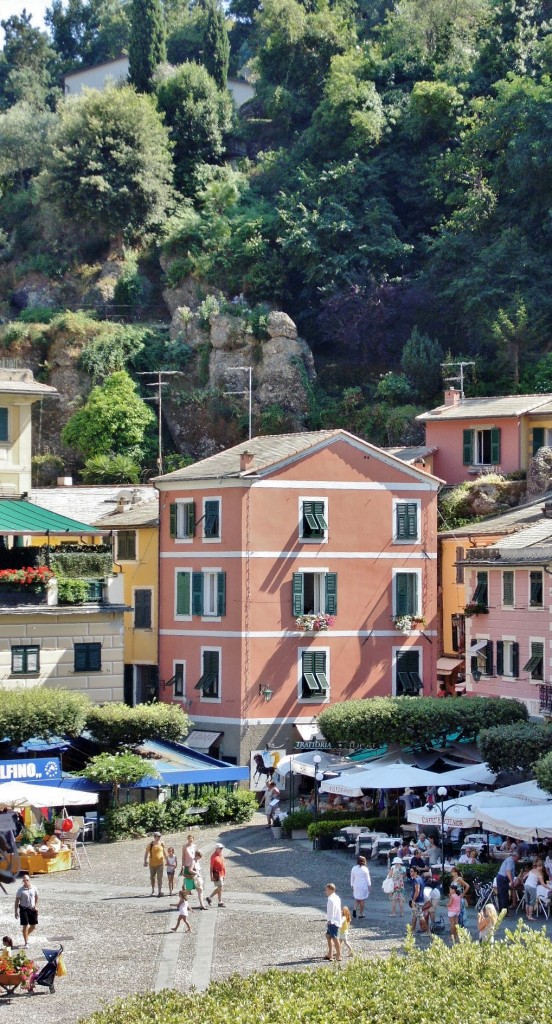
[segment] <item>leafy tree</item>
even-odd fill
[[[533,768],[537,782],[542,789],[549,793],[552,793],[552,752],[545,755],[535,762]]]
[[[135,754],[126,751],[114,754],[104,753],[94,756],[81,772],[81,776],[97,783],[109,783],[112,787],[112,796],[114,805],[118,807],[120,800],[120,787],[131,786],[148,777],[158,778],[159,774],[153,763]]]
[[[4,44],[0,69],[0,104],[5,108],[21,101],[25,101],[37,106],[52,105],[56,98],[55,84],[58,70],[55,51],[51,48],[47,34],[31,24],[32,18],[24,8],[21,15],[13,15],[0,22],[4,35]]]
[[[140,482],[140,464],[124,454],[115,454],[111,453],[99,454],[87,459],[81,474],[84,484],[119,484],[132,483],[136,484]]]
[[[23,188],[27,187],[31,173],[36,171],[42,164],[48,134],[56,120],[56,116],[47,110],[37,110],[27,102],[23,101],[13,105],[4,113],[0,114],[0,174],[3,178],[14,179]]]
[[[398,374],[391,371],[381,376],[376,388],[375,396],[378,400],[392,404],[398,404],[405,403],[411,395],[411,386],[407,378],[404,374]]]
[[[441,364],[444,358],[441,346],[426,335],[414,328],[403,350],[401,361],[401,366],[404,372],[414,387],[416,394],[422,398],[432,399],[440,389],[442,378]]]
[[[55,128],[50,138],[51,148],[46,160],[46,170],[41,180],[42,194],[46,200],[54,202],[69,221],[83,227],[94,227],[111,237],[123,234],[131,238],[150,232],[163,221],[172,198],[171,185],[172,172],[167,132],[149,98],[138,95],[131,87],[110,87],[102,91],[91,90],[62,106],[59,126]]]
[[[477,744],[482,756],[492,771],[530,771],[540,758],[552,751],[552,726],[538,723],[517,723],[509,725],[502,725],[485,729],[477,736]]]
[[[46,740],[59,735],[78,736],[83,730],[90,702],[84,695],[69,691],[38,687],[29,689],[0,690],[0,732],[3,737],[9,737],[12,743],[19,745],[34,737]]]
[[[520,353],[527,344],[529,325],[529,320],[526,305],[518,292],[513,304],[508,311],[502,308],[498,310],[497,316],[492,325],[492,332],[496,342],[499,357],[505,365],[509,368],[512,375],[514,388],[518,389],[520,381]]]
[[[102,386],[93,388],[85,405],[72,416],[63,429],[62,441],[87,457],[112,453],[140,459],[147,428],[155,422],[154,413],[137,394],[137,387],[125,371],[120,371],[111,375]]]
[[[202,0],[206,13],[203,61],[207,70],[216,83],[219,89],[226,89],[227,81],[230,49],[224,14],[218,0]]]
[[[122,703],[111,703],[100,706],[92,706],[87,713],[86,727],[98,742],[110,748],[121,746],[135,746],[147,740],[160,740],[179,741],[189,732],[190,723],[189,718],[178,705],[160,702],[155,704],[140,704],[132,708]]]
[[[50,29],[54,47],[66,68],[94,65],[117,57],[128,49],[130,29],[129,10],[130,0],[69,0],[65,3],[60,0],[52,0],[52,6],[46,10],[45,20]]]
[[[357,153],[365,153],[375,148],[382,136],[385,126],[385,115],[382,101],[373,81],[368,80],[370,75],[370,66],[365,54],[358,49],[333,56],[324,88],[324,97],[314,113],[307,143],[308,150],[314,158],[325,163],[328,158],[328,152],[339,152],[342,160]]]
[[[157,89],[157,102],[169,128],[175,163],[175,184],[184,192],[190,194],[193,190],[195,171],[198,163],[216,163],[224,155],[226,140],[232,124],[232,103],[228,92],[220,90],[206,69],[194,63],[187,63],[159,82]]]
[[[166,32],[163,11],[160,0],[131,0],[131,24],[129,46],[129,80],[139,92],[149,93],[153,91],[154,75],[157,67],[166,60]]]
[[[464,698],[460,701],[437,701],[433,698],[420,698],[388,697],[349,701],[326,708],[319,716],[318,721],[324,737],[334,746],[341,744],[359,746],[378,747],[386,743],[412,743],[423,748],[437,738],[444,744],[449,733],[458,733],[460,737],[475,739],[482,729],[495,723],[527,722],[527,708],[518,701],[493,698]]]

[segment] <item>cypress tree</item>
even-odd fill
[[[129,81],[141,93],[151,93],[153,88],[153,76],[158,65],[166,59],[166,36],[164,16],[160,0],[131,0],[131,24],[129,46]]]
[[[216,0],[204,0],[204,6],[207,13],[204,41],[204,50],[203,63],[209,73],[214,79],[219,89],[225,89],[227,84],[230,48],[228,35],[223,11]]]

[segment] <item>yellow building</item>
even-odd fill
[[[18,366],[18,360],[3,358],[0,362],[0,489],[3,496],[18,497],[29,492],[31,488],[32,427],[31,422],[32,403],[57,394],[56,388],[34,381],[32,370]]]

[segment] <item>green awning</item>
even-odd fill
[[[53,512],[25,500],[13,499],[0,499],[0,534],[17,535],[36,535],[49,534],[62,535],[69,534],[84,535],[96,535],[102,532],[94,527]]]

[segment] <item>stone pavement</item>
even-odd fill
[[[321,959],[325,951],[325,883],[334,880],[344,901],[351,906],[349,876],[353,861],[341,852],[312,852],[311,843],[276,841],[258,814],[251,825],[196,830],[208,875],[208,859],[217,840],[225,841],[228,878],[224,908],[198,913],[196,894],[192,894],[190,921],[193,933],[169,931],[177,916],[171,906],[177,899],[150,897],[149,875],[142,862],[147,839],[87,846],[92,866],[65,873],[34,877],[39,893],[39,928],[28,952],[40,958],[41,947],[64,943],[68,977],[57,981],[55,995],[39,988],[36,995],[13,996],[8,1012],[12,1024],[27,1024],[32,1013],[33,1024],[71,1024],[103,1005],[125,994],[168,987],[205,989],[211,981],[267,968],[340,970]],[[408,918],[389,919],[389,903],[380,888],[386,869],[370,864],[373,886],[364,921],[355,921],[350,940],[357,957],[383,956],[402,946]],[[22,934],[13,913],[14,885],[0,897],[0,936],[7,933],[18,943]],[[179,860],[184,834],[165,836],[166,845],[175,845]],[[424,936],[416,940],[424,946],[431,940]],[[474,931],[475,914],[472,909],[469,916]]]

